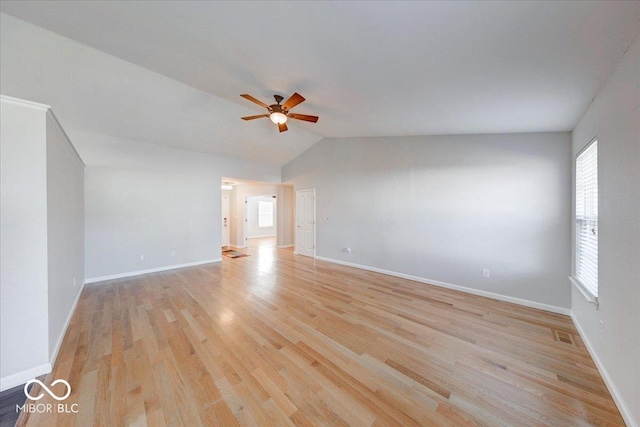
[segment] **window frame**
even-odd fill
[[[599,161],[598,138],[596,136],[577,153],[574,161],[575,173],[574,177],[575,181],[573,186],[574,194],[574,207],[573,212],[575,236],[574,241],[575,245],[573,274],[570,278],[570,280],[589,302],[596,305],[597,309],[599,305],[599,274],[598,270],[599,258],[599,208],[598,204],[599,200],[599,182],[598,165]],[[580,215],[586,218],[579,218],[578,211],[578,191],[579,185],[578,178],[578,166],[580,158],[595,146],[596,151],[595,156],[595,177],[596,181],[595,202],[596,206],[595,223],[595,281],[595,294],[589,285],[588,287],[579,276],[581,247],[582,249],[585,243],[580,238],[580,224],[589,221],[593,222],[593,216],[589,220],[586,215]]]

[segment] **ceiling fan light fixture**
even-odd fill
[[[264,114],[241,117],[241,119],[246,121],[268,117],[273,123],[277,125],[279,132],[285,132],[289,129],[286,124],[289,118],[304,121],[315,123],[318,121],[318,117],[309,115],[292,113],[290,110],[306,100],[306,99],[296,92],[281,105],[281,101],[285,98],[279,95],[274,95],[274,98],[277,104],[268,105],[261,101],[247,94],[241,94],[240,96],[262,107],[267,109],[268,113]]]
[[[278,124],[284,124],[287,120],[287,116],[284,114],[280,112],[272,112],[269,116],[270,119],[273,123]]]

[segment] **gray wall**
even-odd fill
[[[280,181],[280,171],[277,167],[221,157],[74,130],[67,130],[87,166],[85,177],[85,238],[86,256],[85,273],[87,280],[179,265],[216,260],[221,258],[221,193],[220,184],[222,176],[239,176],[261,181]]]
[[[572,134],[573,157],[596,136],[598,140],[599,207],[599,309],[589,303],[577,289],[572,289],[572,310],[575,321],[596,358],[628,425],[640,426],[640,201],[640,39],[636,39],[575,128]],[[599,332],[599,320],[604,321],[602,337]],[[571,253],[575,254],[575,244]]]
[[[1,112],[0,158],[1,162],[1,205],[0,320],[0,369],[2,390],[21,384],[37,376],[50,372],[84,282],[84,242],[83,235],[84,223],[83,182],[84,166],[64,132],[47,106],[3,98]]]
[[[49,350],[50,358],[54,358],[61,344],[76,301],[84,284],[84,166],[64,133],[52,117],[47,116],[47,143],[46,147],[47,163],[47,230],[48,264]]]
[[[332,259],[419,277],[565,309],[570,306],[570,290],[567,278],[570,268],[570,133],[565,133],[325,139],[285,166],[282,173],[283,182],[293,182],[296,189],[316,188],[317,255]],[[490,268],[491,278],[482,278],[482,268]],[[342,250],[347,247],[352,249],[351,255]]]
[[[2,343],[0,357],[1,389],[21,384],[28,380],[28,371],[35,369],[31,377],[45,373],[49,363],[47,313],[48,308],[47,293],[47,227],[46,116],[46,109],[33,109],[6,103],[3,99],[1,109],[0,132],[1,221],[2,229],[0,236],[0,339]],[[15,375],[17,383],[5,384]]]

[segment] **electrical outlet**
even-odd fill
[[[76,287],[76,279],[74,276],[73,281],[73,287]]]
[[[483,269],[482,272],[482,277],[485,278],[490,278],[490,270],[488,269]]]
[[[605,321],[601,320],[599,322],[599,334],[601,339],[604,338],[604,322]]]
[[[345,247],[347,248],[343,248],[343,252],[350,253],[352,252],[352,249],[349,247]]]
[[[171,256],[174,257],[176,256],[176,251],[174,250],[172,251],[171,252]]]
[[[140,261],[144,261],[145,257],[146,256],[142,255],[140,257]]]

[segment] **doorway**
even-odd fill
[[[244,195],[244,229],[245,247],[250,247],[259,246],[261,247],[270,246],[276,247],[277,225],[277,196],[274,194],[267,194],[263,195]]]
[[[309,189],[305,190],[300,190],[296,191],[296,211],[295,220],[296,226],[295,237],[295,253],[304,256],[315,257],[315,240],[316,236],[315,223],[315,189]]]

